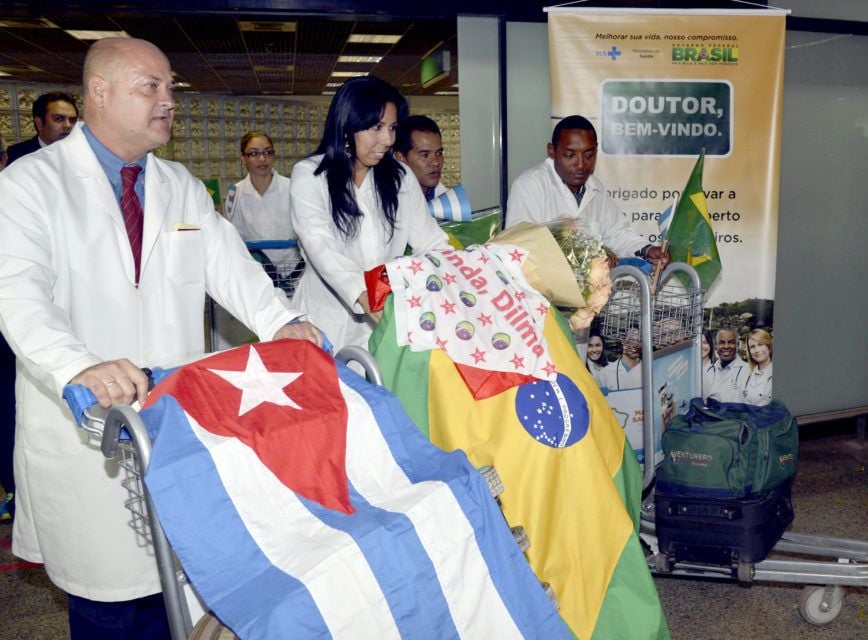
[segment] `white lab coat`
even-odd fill
[[[22,159],[0,175],[0,327],[18,357],[15,466],[17,508],[13,534],[13,554],[28,560],[44,563],[51,580],[68,593],[101,601],[127,600],[160,591],[153,558],[128,525],[129,514],[115,464],[104,460],[98,450],[83,445],[70,413],[60,398],[63,386],[83,369],[99,362],[126,357],[139,366],[166,366],[195,358],[204,352],[203,312],[206,292],[265,339],[294,317],[284,294],[275,289],[259,265],[250,258],[232,225],[216,213],[204,185],[179,164],[148,156],[145,174],[144,226],[140,286],[135,287],[133,260],[120,208],[104,171],[78,125],[67,138]]]
[[[403,254],[408,243],[416,254],[434,248],[448,248],[448,238],[430,215],[419,184],[408,168],[399,191],[395,230],[390,240],[373,180],[375,168],[368,172],[361,186],[354,189],[357,204],[364,215],[356,238],[345,239],[334,225],[331,214],[331,204],[325,173],[313,175],[323,156],[317,155],[296,164],[291,174],[291,217],[307,265],[291,304],[309,315],[309,320],[323,330],[336,349],[349,345],[366,347],[373,327],[357,302],[359,295],[366,290],[364,272]]]
[[[761,369],[755,366],[749,373],[744,381],[741,402],[754,405],[764,406],[770,403],[772,399],[773,379],[773,364],[771,361],[765,369]]]
[[[586,366],[588,369],[597,385],[601,387],[605,386],[605,376],[607,369],[611,368],[611,363],[604,368],[589,360],[586,360]]]
[[[634,366],[628,369],[623,363],[622,358],[618,358],[616,361],[612,362],[606,367],[601,369],[598,385],[613,391],[637,388],[642,387],[642,367],[641,360]]]
[[[235,191],[231,207],[227,198],[227,216],[245,241],[280,240],[295,239],[290,216],[290,179],[273,171],[272,180],[264,194],[260,194],[255,188],[249,175],[231,188]],[[289,249],[270,249],[264,250],[265,255],[272,261],[281,276],[287,276],[293,271],[300,259],[300,254],[297,248]]]
[[[722,402],[744,402],[743,390],[746,378],[750,373],[749,367],[745,361],[736,356],[726,367],[722,367],[720,357],[713,364],[712,374],[709,378],[709,383],[703,391],[707,398],[712,398]]]
[[[631,227],[626,216],[607,193],[602,182],[593,175],[586,181],[586,191],[579,208],[573,194],[558,175],[551,158],[546,158],[543,162],[525,171],[514,180],[508,197],[506,226],[510,227],[522,221],[542,224],[565,218],[577,219],[584,233],[593,236],[600,236],[604,245],[622,257],[632,257],[636,251],[646,246],[649,242]]]

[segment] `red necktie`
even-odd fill
[[[136,165],[132,166],[125,166],[121,169],[122,187],[120,205],[132,252],[135,268],[135,281],[138,285],[140,272],[143,228],[143,212],[140,201],[135,190],[136,179],[142,167]]]

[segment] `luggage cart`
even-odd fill
[[[122,474],[121,482],[129,494],[125,504],[130,513],[130,525],[146,544],[153,544],[172,640],[218,638],[227,639],[236,637],[209,614],[201,618],[195,628],[185,591],[188,581],[182,570],[177,569],[178,565],[161,525],[143,478],[150,462],[152,444],[146,427],[136,411],[128,405],[115,406],[106,411],[95,404],[83,412],[81,426],[93,442],[98,442],[103,455],[109,460],[118,455]],[[342,362],[356,362],[363,368],[368,379],[375,384],[382,385],[383,379],[375,360],[366,350],[350,345],[341,350],[335,357]]]
[[[290,239],[286,240],[273,240],[249,241],[245,243],[252,257],[261,264],[268,275],[272,278],[276,287],[282,289],[288,297],[292,296],[304,270],[305,264],[302,258],[275,261],[270,259],[264,252],[270,250],[297,249],[298,245],[297,240]]]
[[[841,611],[846,587],[868,587],[868,541],[864,541],[803,534],[785,531],[766,559],[759,562],[736,561],[729,566],[676,561],[660,551],[655,531],[653,486],[658,462],[653,455],[645,455],[643,462],[643,489],[646,495],[641,508],[640,537],[648,548],[647,559],[651,573],[738,581],[749,585],[755,581],[804,584],[798,608],[803,619],[816,626],[831,623]],[[639,328],[642,341],[642,405],[643,413],[642,440],[644,448],[654,451],[660,435],[655,416],[654,394],[657,382],[653,378],[653,360],[686,343],[694,360],[692,383],[696,396],[701,395],[701,356],[702,294],[696,272],[685,263],[672,263],[663,271],[660,278],[661,288],[653,295],[647,277],[638,267],[618,266],[612,270],[613,291],[608,304],[601,313],[602,333],[608,337],[625,338],[627,330]],[[689,287],[681,287],[670,281],[677,274],[683,274],[690,282]]]
[[[272,240],[250,241],[245,243],[252,258],[261,264],[266,273],[272,280],[275,287],[284,291],[290,299],[294,294],[305,268],[305,262],[301,257],[277,261],[270,260],[264,251],[275,249],[291,249],[299,247],[296,240]],[[236,346],[249,341],[255,336],[208,296],[207,301],[208,351],[212,352]]]

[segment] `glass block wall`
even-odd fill
[[[278,172],[288,176],[294,164],[314,151],[318,145],[330,101],[327,96],[289,99],[265,98],[242,98],[214,95],[177,93],[172,140],[155,151],[158,156],[180,162],[201,180],[218,178],[224,197],[229,186],[243,178],[243,167],[240,158],[239,140],[248,130],[264,130],[273,140],[276,153],[274,166]],[[77,86],[44,85],[0,83],[0,132],[7,145],[32,137],[36,133],[32,123],[32,103],[39,94],[49,91],[65,91],[77,99],[81,112],[81,88]],[[425,99],[423,108],[413,111],[411,98],[411,112],[427,115],[436,121],[441,128],[446,158],[442,180],[450,186],[460,182],[460,148],[457,100],[447,100],[432,109],[430,97]]]

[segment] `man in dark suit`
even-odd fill
[[[32,112],[34,125],[37,131],[37,135],[25,141],[9,146],[7,150],[8,156],[7,164],[10,164],[22,156],[36,151],[65,137],[70,133],[78,118],[78,113],[74,98],[65,93],[59,92],[51,92],[39,96],[32,106]]]

